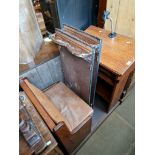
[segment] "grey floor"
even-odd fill
[[[135,153],[135,102],[135,92],[134,88],[132,89],[131,89],[127,96],[121,105],[116,108],[112,113],[101,125],[95,132],[88,140],[80,149],[76,154],[77,155],[134,155]]]

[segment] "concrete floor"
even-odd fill
[[[96,131],[80,149],[76,154],[77,155],[134,155],[135,153],[135,102],[135,92],[134,88],[132,89],[131,89],[127,96],[121,105],[116,108],[113,112],[101,125]]]

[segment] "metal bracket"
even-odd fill
[[[108,19],[110,20],[111,26],[111,33],[107,36],[110,38],[114,38],[116,36],[116,32],[114,32],[113,27],[113,21],[111,17],[109,17],[110,13],[109,11],[104,11],[103,16],[102,14],[102,18],[104,22]]]

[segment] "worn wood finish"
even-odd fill
[[[39,114],[41,114],[42,119],[44,120],[46,124],[49,128],[51,131],[52,131],[55,126],[55,124],[49,115],[41,105],[39,101],[28,86],[27,85],[24,80],[20,80],[20,85],[21,87],[24,91],[34,106],[37,110]]]
[[[35,85],[40,89],[42,89],[40,90],[44,89],[44,84],[36,69],[37,68],[34,68],[30,70],[29,71],[24,73],[21,75],[20,74],[20,78],[24,78],[24,77],[28,78],[29,81]]]
[[[76,148],[84,139],[89,134],[91,130],[91,125],[92,119],[90,118],[76,133],[72,134],[69,133],[65,125],[65,124],[60,122],[56,128],[54,128],[54,134],[57,136],[58,140],[58,141],[62,143],[64,148],[65,148],[66,153],[69,154],[73,152]]]
[[[98,28],[94,26],[90,26],[86,31],[88,33],[97,37],[101,38],[103,42],[102,46],[100,64],[98,80],[97,87],[97,93],[104,98],[104,100],[108,103],[107,106],[107,111],[109,111],[120,99],[122,92],[129,87],[130,86],[128,86],[131,80],[128,80],[131,78],[131,74],[134,70],[135,66],[134,45],[134,40],[130,38],[117,34],[116,38],[111,39],[108,37],[109,31],[106,31],[100,28]]]
[[[23,64],[33,62],[35,55],[39,50],[42,44],[43,40],[39,27],[35,14],[33,7],[32,0],[19,0],[19,39],[19,60],[22,65]]]
[[[59,55],[59,51],[58,47],[55,43],[51,42],[47,43],[48,42],[43,42],[43,43],[39,51],[35,56],[34,61],[36,65],[40,64],[49,60],[53,58],[54,58]]]
[[[46,72],[48,71],[48,66],[46,62],[44,65],[41,65],[36,68],[37,71],[42,80],[45,87],[48,87],[51,83],[52,76],[51,76],[50,72]]]
[[[87,30],[86,28],[86,32],[97,37],[101,38],[103,42],[102,45],[101,55],[100,62],[100,66],[101,66],[109,70],[113,73],[117,75],[123,75],[129,67],[133,64],[135,60],[134,51],[134,40],[130,38],[117,34],[117,37],[111,39],[108,37],[109,31],[106,31],[100,28],[98,28],[94,26],[90,26]]]
[[[60,122],[65,122],[66,125],[67,123],[67,127],[71,126],[69,125],[67,120],[64,119],[64,118],[53,103],[51,102],[43,92],[33,85],[26,79],[24,81],[31,91],[37,99],[38,100],[40,104],[43,108],[48,114],[50,117],[56,124]]]
[[[51,83],[51,84],[55,83],[59,81],[63,82],[64,80],[64,76],[62,71],[61,64],[60,56],[56,58],[53,60],[55,61],[51,60],[47,62],[47,63],[49,70],[50,73],[52,77],[53,83]]]
[[[87,33],[86,33],[83,31],[81,31],[67,25],[64,25],[64,31],[68,34],[72,36],[74,38],[79,40],[80,38],[80,41],[84,43],[92,46],[92,47],[96,46],[95,49],[94,63],[93,72],[92,84],[91,89],[90,102],[92,106],[94,104],[95,94],[96,89],[97,77],[99,66],[99,62],[101,50],[101,44],[102,40],[98,39],[100,38],[94,37],[92,36]]]
[[[56,145],[57,147],[57,143],[56,141],[45,124],[36,110],[24,92],[20,92],[20,95],[25,96],[25,100],[24,103],[25,107],[29,113],[33,122],[41,134],[45,141],[46,142],[51,141],[51,144],[44,150],[43,151],[41,154],[42,155],[47,155],[49,153],[53,152],[53,150],[55,150]],[[23,136],[20,133],[19,143],[20,151],[19,149],[20,155],[29,155],[33,154],[33,152],[29,146],[28,145]]]
[[[56,29],[56,33],[53,37],[54,42],[58,43],[60,46],[60,56],[62,64],[62,67],[64,75],[64,80],[66,85],[68,86],[79,96],[86,102],[91,106],[94,104],[94,100],[96,85],[96,79],[98,71],[100,51],[101,44],[101,40],[100,39],[83,32],[72,27],[67,25],[64,25],[64,29],[62,30]],[[80,77],[79,75],[80,72]]]
[[[36,53],[34,58],[34,62],[36,66],[46,62],[50,60],[50,59],[54,59],[55,57],[59,55],[59,51],[58,47],[55,43],[51,42],[50,43],[44,42],[42,43],[44,44],[42,44],[40,49],[38,53]],[[28,71],[29,69],[33,69],[28,65],[30,64],[19,64],[19,69],[20,73],[25,72],[23,71]]]
[[[62,82],[60,82],[55,84],[54,84],[50,87],[44,91],[44,93],[48,98],[56,107],[64,118],[68,121],[69,124],[71,129],[70,131],[72,134],[76,132],[85,122],[93,113],[93,109],[86,104],[88,103],[85,102]]]
[[[40,89],[42,90],[55,83],[59,81],[62,81],[63,83],[63,75],[61,67],[60,56],[58,56],[44,63],[37,66],[36,67],[25,72],[20,75],[20,78],[25,77],[27,77],[29,81]],[[48,75],[48,76],[46,75],[47,73]],[[42,72],[43,70],[43,74]]]

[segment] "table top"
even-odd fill
[[[98,27],[93,26],[89,26],[85,31],[86,32],[101,39],[102,39],[102,45],[100,61],[100,66],[104,67],[109,70],[113,72],[114,74],[119,75],[119,76],[124,74],[129,67],[135,62],[135,55],[134,48],[135,44],[133,39],[119,34],[117,34],[115,38],[109,38],[108,35],[110,32]]]

